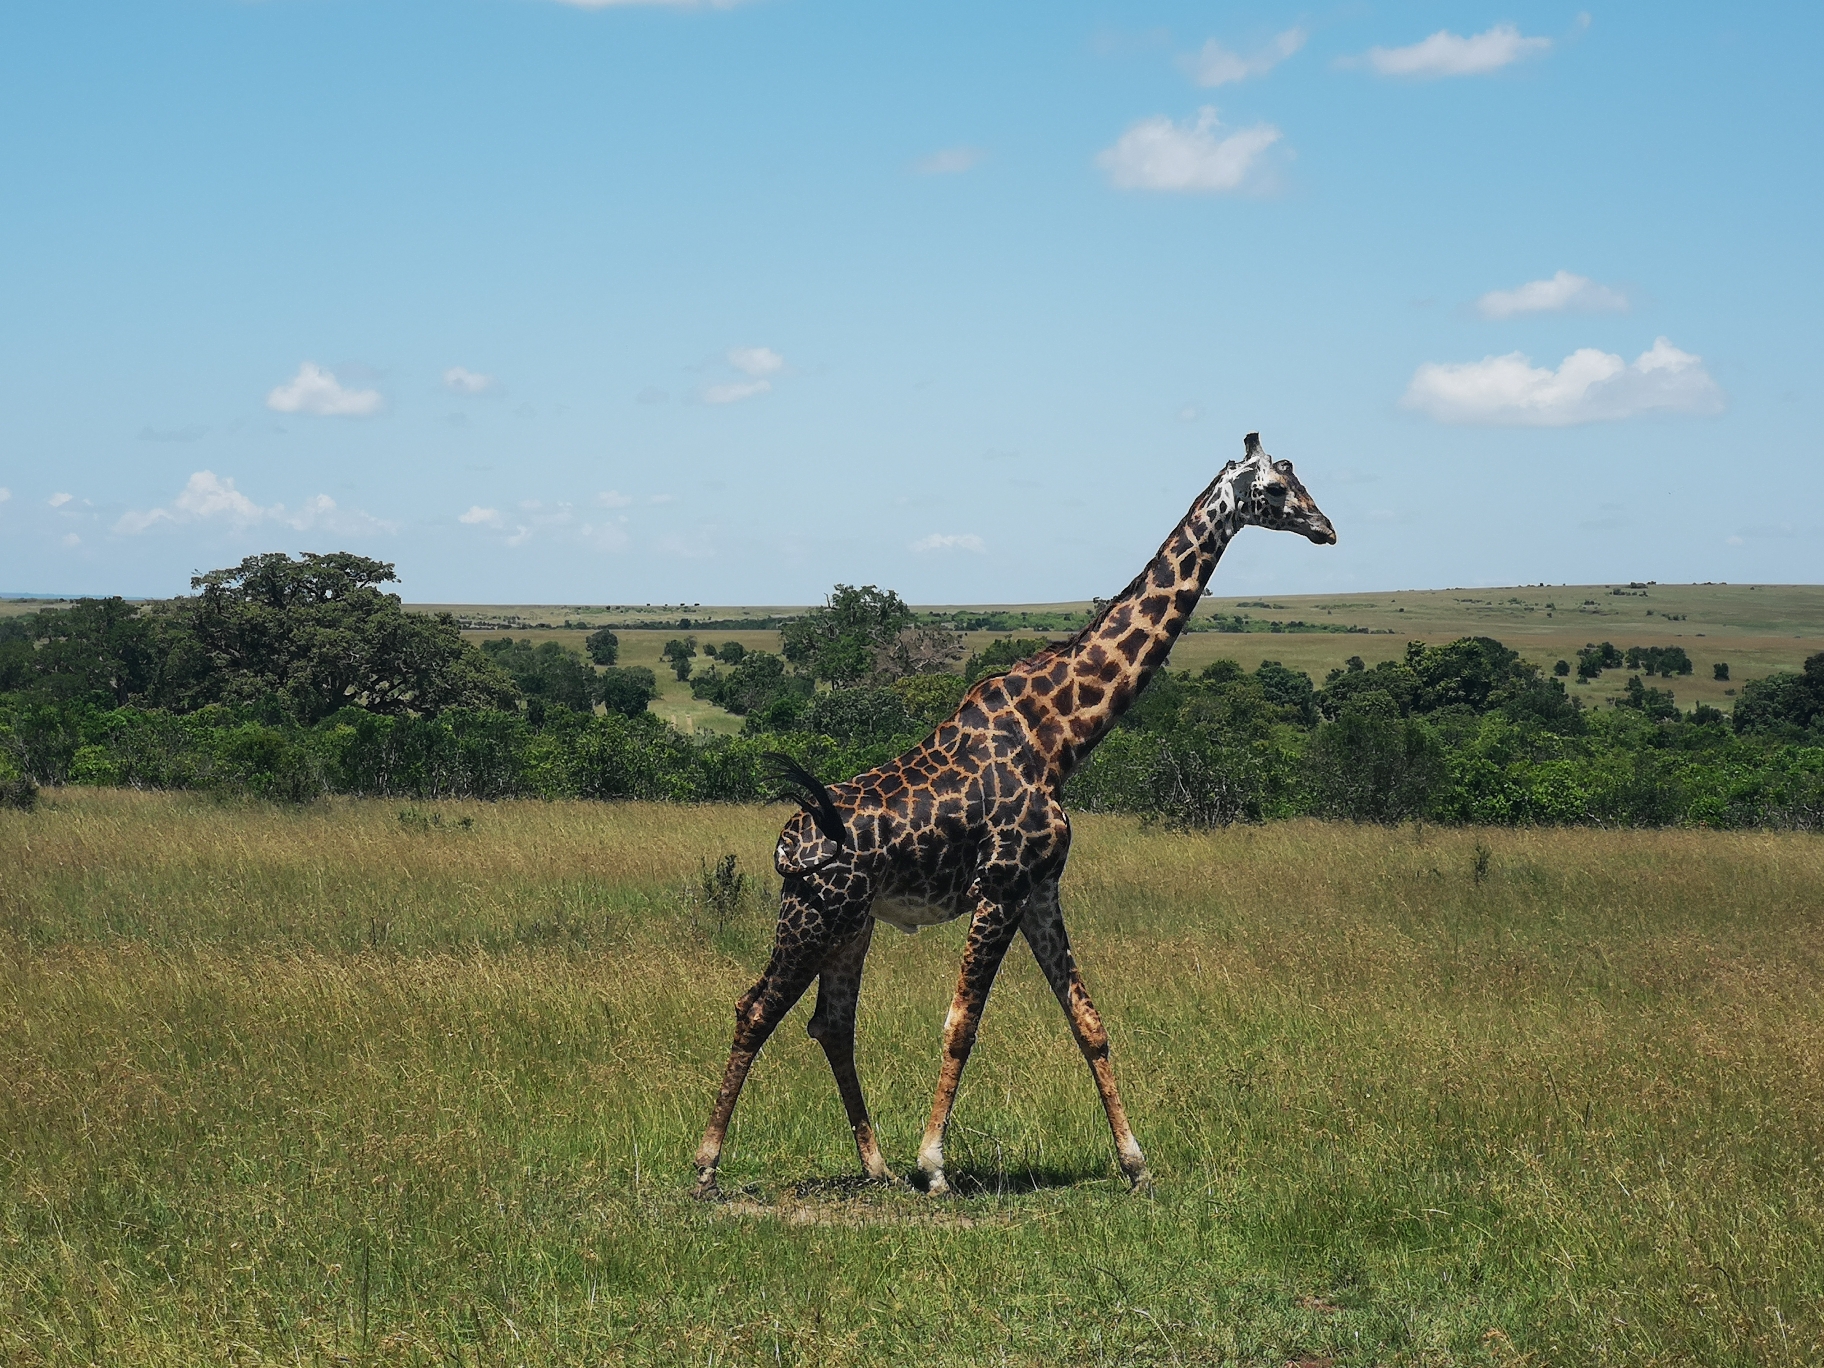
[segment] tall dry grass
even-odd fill
[[[966,1080],[949,1147],[966,1196],[949,1202],[854,1187],[852,1151],[826,1067],[794,1018],[767,1049],[738,1114],[723,1178],[743,1199],[719,1210],[688,1202],[689,1157],[726,1049],[730,1003],[766,956],[771,914],[755,902],[729,920],[710,917],[687,890],[723,851],[762,871],[783,810],[539,804],[323,804],[301,811],[88,791],[0,821],[0,1357],[13,1363],[260,1361],[619,1363],[1491,1362],[1798,1363],[1824,1359],[1820,920],[1824,848],[1815,837],[1676,832],[1382,830],[1301,823],[1183,837],[1112,819],[1080,820],[1065,905],[1159,1189],[1151,1201],[1123,1195],[1088,1076],[1030,959],[1010,957]],[[961,941],[955,926],[877,942],[862,1006],[860,1062],[892,1161],[910,1162]]]

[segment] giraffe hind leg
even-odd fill
[[[855,1023],[862,975],[874,923],[868,918],[853,938],[831,949],[820,971],[817,1005],[807,1027],[808,1034],[822,1046],[833,1073],[855,1140],[859,1160],[868,1178],[883,1182],[896,1181],[881,1152],[855,1066],[854,1047]]]
[[[695,1158],[698,1174],[693,1194],[701,1200],[717,1196],[717,1172],[727,1130],[746,1078],[762,1047],[818,974],[828,941],[814,906],[791,906],[789,902],[783,905],[774,949],[764,974],[736,1003],[734,1036],[723,1080]]]
[[[1020,927],[1069,1021],[1074,1036],[1088,1064],[1105,1109],[1121,1169],[1135,1191],[1151,1191],[1151,1177],[1118,1092],[1110,1059],[1107,1032],[1077,969],[1064,925],[1055,881],[1036,888]]]

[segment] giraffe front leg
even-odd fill
[[[944,1136],[957,1091],[996,974],[1018,925],[1017,906],[983,900],[972,925],[954,998],[945,1022],[942,1062],[933,1106],[919,1149],[918,1168],[929,1195],[943,1195],[949,1191],[943,1164]]]
[[[833,1073],[852,1130],[863,1170],[870,1179],[881,1182],[896,1181],[881,1153],[855,1066],[854,1049],[855,1022],[862,974],[874,924],[869,918],[852,939],[831,951],[820,972],[818,1001],[806,1032],[822,1046]]]
[[[1038,886],[1026,910],[1021,929],[1069,1021],[1074,1036],[1088,1064],[1105,1109],[1121,1169],[1135,1192],[1150,1192],[1152,1183],[1145,1159],[1130,1124],[1114,1078],[1106,1029],[1085,987],[1072,954],[1062,917],[1056,880]]]

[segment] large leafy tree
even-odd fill
[[[398,596],[379,587],[397,579],[393,565],[346,552],[323,554],[268,553],[193,578],[194,596],[174,602],[158,616],[166,652],[152,700],[182,711],[204,705],[277,699],[297,719],[308,724],[350,705],[385,714],[433,713],[452,706],[512,707],[518,699],[513,682],[463,639],[452,616],[408,613]]]
[[[839,686],[853,685],[875,674],[877,652],[889,651],[899,633],[914,623],[915,614],[895,592],[870,585],[858,587],[838,583],[823,605],[785,623],[781,630],[782,654],[800,672]]]
[[[146,694],[153,686],[164,651],[154,622],[118,597],[80,601],[65,609],[41,611],[0,622],[0,692],[23,690],[60,700],[88,700],[108,706],[120,706]]]

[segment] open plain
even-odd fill
[[[178,795],[69,789],[0,822],[0,1359],[13,1363],[1332,1363],[1796,1364],[1824,1359],[1824,954],[1824,849],[1815,836],[1671,831],[1393,829],[1298,822],[1183,836],[1112,818],[1080,818],[1065,905],[1158,1186],[1150,1198],[1125,1193],[1087,1075],[1037,970],[1016,946],[991,1004],[951,1132],[954,1199],[862,1187],[834,1088],[799,1008],[763,1055],[735,1121],[719,1207],[689,1201],[690,1156],[723,1059],[732,1002],[766,957],[771,876],[720,909],[701,895],[702,867],[726,853],[763,872],[784,808],[525,803],[420,805],[330,799],[296,810]],[[905,1168],[928,1102],[962,931],[955,925],[877,940],[861,1008],[860,1060],[891,1163]]]
[[[1702,702],[1729,712],[1741,683],[1778,671],[1797,671],[1806,657],[1824,649],[1824,587],[1815,585],[1619,584],[1452,589],[1257,598],[1208,598],[1196,618],[1247,619],[1247,632],[1194,630],[1178,639],[1170,668],[1195,669],[1226,656],[1251,669],[1267,658],[1308,673],[1320,687],[1326,674],[1357,655],[1368,665],[1402,656],[1409,641],[1437,645],[1465,636],[1492,636],[1549,672],[1558,659],[1575,663],[1578,648],[1607,640],[1618,646],[1684,646],[1695,664],[1695,673],[1668,682],[1682,708]],[[759,623],[803,608],[707,607],[701,604],[627,607],[612,605],[418,605],[426,610],[445,609],[486,627],[466,633],[477,640],[503,634],[564,642],[579,649],[588,628],[612,622],[621,640],[621,663],[654,668],[662,691],[652,710],[686,731],[736,731],[741,721],[698,699],[668,671],[659,653],[669,638],[694,634],[702,642],[738,641],[748,649],[778,650],[779,634]],[[989,613],[1036,616],[1088,614],[1094,605],[1085,602],[1036,605],[925,606],[918,611],[939,618]],[[1603,705],[1623,691],[1628,671],[1610,670],[1591,683],[1566,682],[1586,704]],[[998,636],[1060,637],[1063,633],[1013,627],[964,632],[966,651],[978,651]],[[1717,662],[1731,666],[1727,682],[1714,677]],[[755,626],[697,627],[703,620]]]

